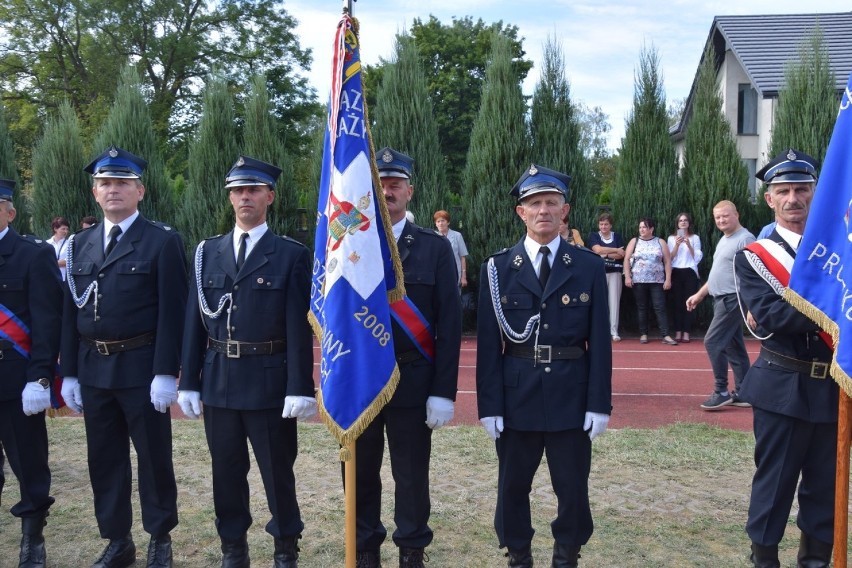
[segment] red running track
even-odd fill
[[[671,346],[663,344],[657,339],[647,344],[640,344],[637,338],[626,338],[613,345],[613,409],[609,428],[654,428],[678,422],[702,423],[749,432],[752,428],[752,409],[729,406],[717,411],[703,411],[698,406],[713,392],[713,376],[701,338],[693,339],[690,343]],[[478,424],[475,377],[476,341],[475,336],[465,336],[462,341],[457,399],[455,417],[451,424]],[[746,345],[752,361],[756,359],[760,344],[754,340],[747,340]],[[729,370],[729,385],[733,388],[733,375]],[[314,356],[319,359],[318,346]]]

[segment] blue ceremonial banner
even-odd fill
[[[852,302],[852,225],[849,220],[852,209],[852,76],[850,76],[840,107],[833,133],[819,178],[802,241],[799,247],[791,273],[789,285],[783,296],[830,335],[836,348],[830,373],[847,394],[852,395]]]
[[[402,270],[382,191],[373,190],[380,187],[365,113],[357,22],[345,13],[339,24],[335,38],[332,81],[320,184],[309,318],[321,345],[319,406],[322,418],[340,443],[345,446],[355,441],[394,393],[399,377],[394,351],[391,323],[390,303],[404,297]]]

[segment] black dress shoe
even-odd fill
[[[356,568],[381,568],[380,555],[378,551],[366,550],[358,550],[356,553]]]
[[[135,563],[136,548],[131,536],[129,535],[121,539],[110,540],[100,557],[96,561],[91,568],[125,568]]]
[[[523,549],[508,549],[506,555],[508,559],[508,568],[534,568],[533,559],[530,546]]]
[[[147,563],[147,568],[172,568],[173,564],[172,559],[172,547],[170,534],[151,538],[148,548]]]
[[[250,568],[250,562],[248,546],[246,537],[244,534],[241,538],[234,540],[230,540],[222,539],[221,549],[223,553],[222,568]]]
[[[44,568],[46,563],[46,554],[44,540],[43,536],[24,534],[20,543],[19,568]]]
[[[273,568],[298,568],[299,547],[297,546],[298,536],[292,536],[279,539],[277,537],[274,541],[275,547]]]
[[[424,563],[424,554],[425,556],[424,548],[418,548],[400,547],[399,552],[399,564],[400,568],[425,568]]]
[[[552,561],[552,568],[578,568],[578,562],[579,554],[581,547],[579,546],[570,546],[562,545],[558,543],[554,543]]]

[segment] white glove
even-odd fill
[[[594,440],[594,438],[601,434],[606,430],[610,417],[609,415],[601,413],[587,412],[586,411],[583,429],[588,433],[590,440]]]
[[[501,416],[494,417],[486,417],[479,419],[492,441],[496,441],[496,439],[500,437],[500,433],[504,430],[503,417]]]
[[[317,406],[315,398],[306,396],[299,396],[294,395],[290,396],[285,396],[282,418],[295,418],[300,420],[304,420],[314,415],[317,411]]]
[[[33,380],[32,382],[27,382],[22,392],[22,405],[24,414],[31,416],[39,413],[49,408],[51,404],[50,399],[50,388],[45,388]]]
[[[447,398],[435,396],[429,396],[426,402],[426,425],[431,429],[435,430],[447,424],[454,417],[454,402]]]
[[[178,391],[178,403],[184,415],[191,419],[198,419],[202,412],[199,391],[185,390]]]
[[[155,375],[152,381],[150,392],[151,402],[157,411],[163,413],[167,412],[169,406],[177,400],[177,377],[170,375]]]
[[[69,408],[78,413],[83,413],[83,402],[81,394],[81,389],[77,377],[64,377],[62,381],[61,392],[62,397]]]

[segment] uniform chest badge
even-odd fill
[[[570,302],[571,301],[569,295],[566,294],[561,297],[562,304],[564,305],[568,305]]]
[[[410,234],[409,234],[404,237],[406,242],[410,245],[414,242],[414,236]]]
[[[562,259],[563,263],[567,266],[569,266],[572,264],[572,260],[569,254],[565,253],[564,255],[563,253]]]
[[[515,255],[517,256],[513,259],[512,264],[516,267],[520,267],[523,263],[523,257],[520,255]]]
[[[584,303],[585,303],[589,302],[590,298],[589,294],[584,292],[580,296],[580,301]]]

